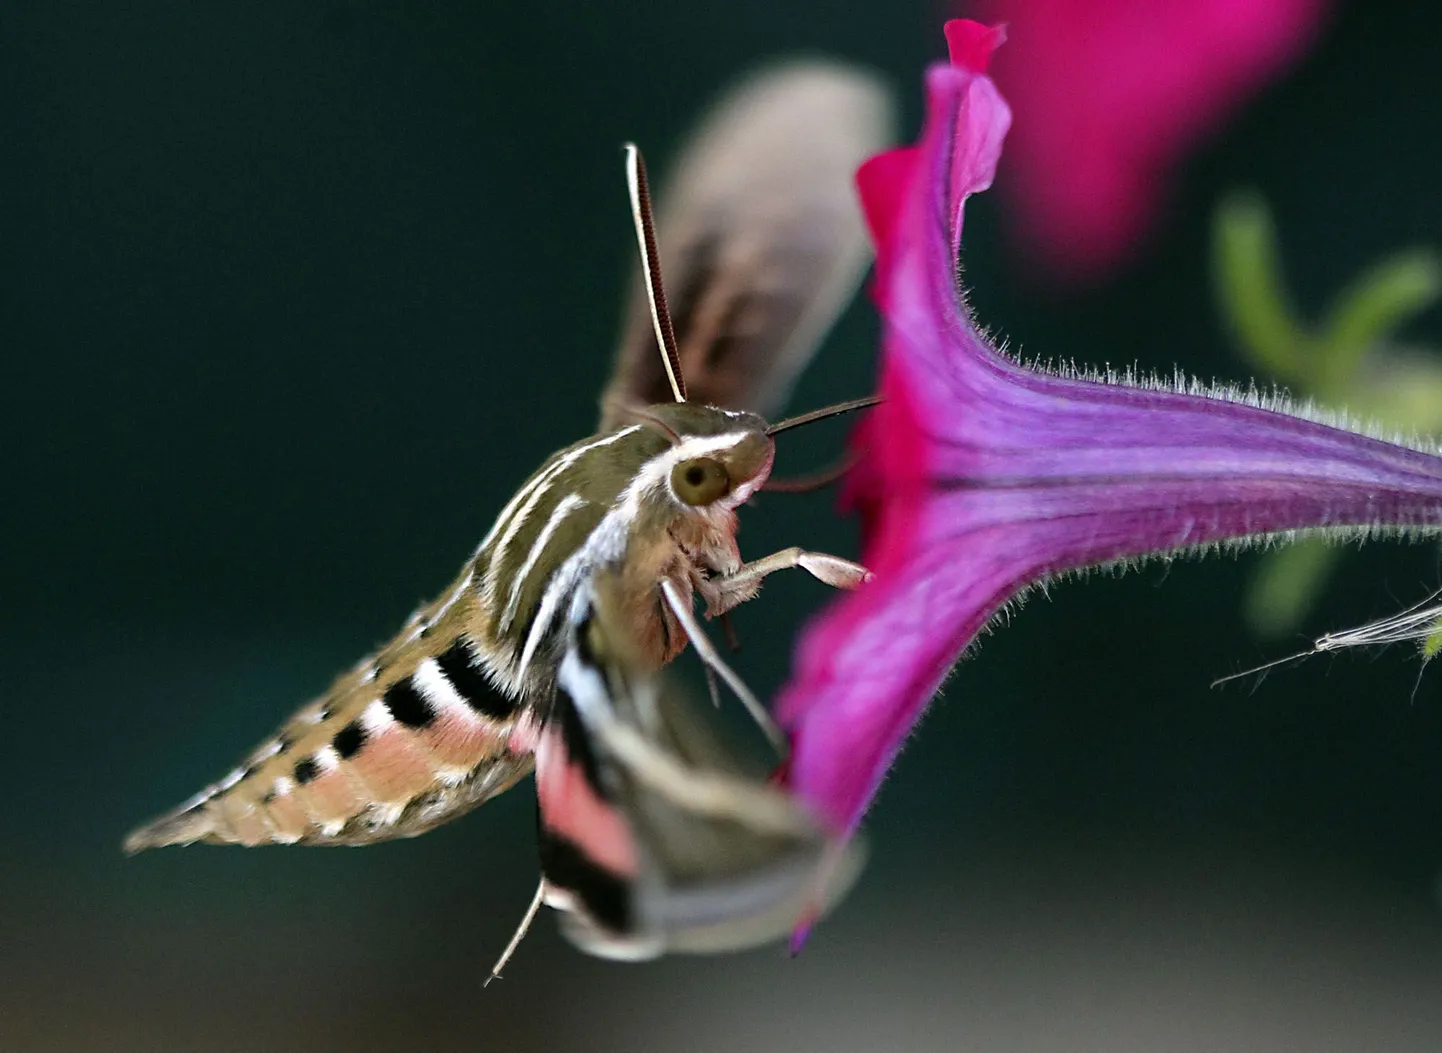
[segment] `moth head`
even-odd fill
[[[649,406],[642,417],[646,423],[666,434],[671,444],[657,467],[664,472],[666,493],[679,506],[701,510],[716,508],[731,509],[745,502],[767,479],[774,459],[775,447],[763,418],[754,414],[686,403]]]

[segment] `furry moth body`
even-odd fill
[[[422,833],[494,797],[537,768],[545,901],[574,914],[573,938],[593,952],[623,956],[756,943],[786,931],[808,868],[778,861],[818,861],[827,839],[784,795],[732,770],[722,749],[654,714],[680,712],[656,674],[695,635],[690,606],[697,591],[714,614],[750,598],[770,571],[800,565],[831,584],[852,585],[865,572],[841,559],[791,550],[745,565],[736,544],[736,509],[765,483],[776,449],[766,422],[750,410],[790,381],[864,265],[864,238],[848,186],[851,169],[885,142],[890,113],[884,92],[856,72],[809,63],[754,77],[713,114],[682,164],[671,199],[678,211],[659,261],[688,293],[669,352],[692,390],[693,400],[667,403],[656,338],[632,322],[609,387],[600,433],[555,453],[514,494],[449,589],[413,615],[393,640],[346,673],[219,782],[126,838],[127,851],[187,842],[357,844]],[[714,795],[700,795],[678,774],[687,772]],[[735,196],[750,174],[758,192]]]

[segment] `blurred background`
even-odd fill
[[[5,666],[0,875],[0,1050],[69,1050],[1438,1050],[1442,1036],[1442,690],[1411,648],[1331,656],[1213,690],[1211,680],[1420,599],[1442,583],[1435,545],[1377,544],[1339,559],[1283,633],[1259,638],[1245,616],[1261,556],[1211,558],[1059,585],[1015,614],[951,678],[869,814],[872,860],[859,887],[794,961],[781,950],[624,966],[581,957],[543,916],[497,986],[479,984],[528,902],[536,874],[529,785],[424,838],[354,851],[189,849],[122,857],[123,832],[208,783],[449,581],[507,497],[546,454],[590,431],[634,257],[618,145],[635,138],[658,168],[716,89],[768,56],[799,51],[849,58],[883,71],[900,93],[908,139],[919,120],[921,69],[944,54],[939,4],[818,0],[533,5],[314,2],[302,5],[10,4],[0,38],[0,337],[9,381],[0,647]],[[1423,0],[1338,3],[1297,53],[1179,157],[1146,235],[1106,271],[1061,281],[1015,233],[1009,166],[967,212],[966,273],[977,315],[1024,355],[1244,381],[1257,373],[1213,289],[1213,214],[1234,187],[1251,187],[1270,205],[1297,311],[1317,316],[1364,267],[1412,245],[1442,246],[1442,14]],[[826,590],[794,574],[738,614],[742,672],[764,693],[784,678],[790,635]],[[745,515],[742,545],[752,556],[789,544],[854,553],[854,530],[821,495],[768,497]],[[871,390],[876,322],[859,299],[801,383],[792,405],[807,408]],[[777,473],[802,472],[834,457],[846,430],[840,423],[789,440]],[[1395,339],[1442,349],[1442,310],[1410,317]]]

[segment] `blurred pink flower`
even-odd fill
[[[1001,605],[1038,582],[1074,568],[1311,528],[1361,535],[1378,527],[1442,528],[1442,457],[1250,404],[1234,393],[1120,384],[1038,372],[1001,355],[975,327],[957,287],[964,198],[991,182],[1009,120],[1009,109],[985,69],[1002,32],[959,20],[946,26],[953,63],[927,72],[927,119],[920,145],[878,156],[857,177],[879,256],[873,293],[883,316],[882,405],[873,411],[858,435],[859,465],[849,485],[866,527],[865,558],[876,579],[838,601],[808,626],[776,710],[794,745],[785,780],[840,831],[854,830],[910,730],[955,662]]]
[[[966,6],[986,20],[1005,21],[1012,44],[997,64],[996,80],[1015,110],[1016,119],[1001,189],[1015,215],[1028,256],[1060,278],[1082,279],[1107,272],[1135,248],[1164,203],[1167,183],[1176,165],[1245,102],[1304,53],[1317,35],[1327,0],[978,0]]]

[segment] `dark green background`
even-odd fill
[[[544,917],[497,988],[478,984],[527,902],[535,876],[529,787],[423,839],[358,851],[194,849],[121,857],[125,829],[212,779],[448,580],[513,488],[547,452],[589,431],[632,258],[618,144],[633,137],[659,162],[716,87],[765,56],[799,50],[853,57],[894,79],[913,132],[923,64],[941,54],[939,7],[893,0],[631,4],[7,4],[0,16],[0,329],[7,379],[3,536],[3,866],[0,870],[0,1048],[7,1050],[1442,1049],[1442,695],[1409,653],[1317,659],[1260,683],[1210,691],[1211,678],[1280,651],[1249,640],[1236,616],[1253,557],[1216,559],[1061,586],[1030,603],[959,671],[907,750],[869,819],[873,859],[860,887],[796,962],[778,950],[623,967],[582,958]],[[1186,166],[1157,241],[1117,280],[1086,295],[1049,292],[1007,248],[999,202],[982,197],[968,215],[967,269],[979,315],[1027,354],[1245,379],[1213,314],[1205,268],[1208,214],[1226,187],[1258,185],[1275,203],[1303,302],[1314,310],[1359,267],[1391,248],[1442,241],[1442,29],[1430,3],[1370,0],[1343,8],[1317,51]],[[1350,559],[1308,628],[1323,631],[1396,610],[1440,583],[1435,546],[1377,545]],[[790,631],[825,592],[798,575],[740,614],[744,672],[767,692],[783,677]],[[753,556],[787,543],[854,552],[853,532],[820,497],[769,497],[746,517],[742,544]],[[875,324],[863,302],[846,319],[796,393],[801,408],[869,390]],[[840,445],[841,427],[786,443],[781,473],[823,463]],[[1442,348],[1442,315],[1435,311],[1409,336]]]

